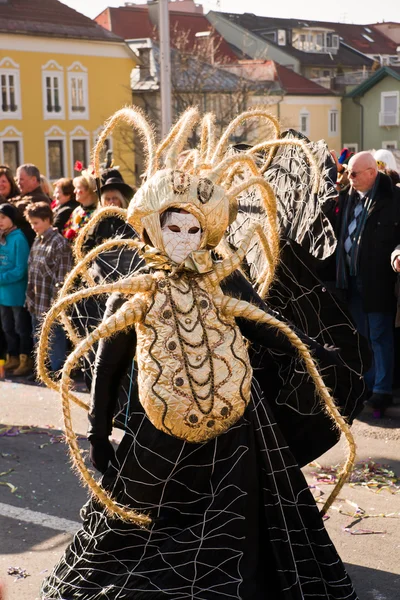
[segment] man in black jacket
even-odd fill
[[[339,289],[346,290],[350,310],[359,332],[368,339],[372,350],[374,363],[372,368],[366,375],[366,382],[372,393],[371,402],[375,410],[374,414],[377,418],[382,416],[386,408],[392,401],[393,361],[394,352],[393,341],[393,329],[395,306],[395,297],[394,292],[395,276],[390,263],[390,256],[393,249],[400,241],[400,189],[393,186],[391,180],[387,175],[378,172],[375,160],[370,152],[360,152],[350,159],[349,168],[350,189],[340,197],[337,218],[337,235],[338,239],[336,284]]]

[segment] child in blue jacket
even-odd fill
[[[17,208],[10,204],[6,203],[0,205],[0,312],[1,326],[6,339],[7,349],[7,360],[5,364],[6,373],[10,373],[14,376],[21,376],[29,374],[33,369],[32,348],[32,332],[30,315],[24,306],[27,284],[29,246],[25,236],[19,227],[21,218]]]

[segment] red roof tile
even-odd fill
[[[0,32],[40,35],[56,37],[79,38],[106,41],[122,41],[118,36],[104,29],[94,21],[57,0],[6,0],[0,3]]]
[[[94,19],[100,24],[107,27],[117,35],[125,39],[125,40],[143,38],[153,38],[155,29],[153,24],[150,19],[149,12],[147,6],[128,6],[124,7],[109,7]],[[190,52],[199,40],[194,35],[199,32],[212,31],[216,49],[215,61],[223,60],[237,60],[237,56],[234,52],[229,44],[214,30],[205,16],[201,14],[191,13],[170,10],[170,28],[172,41],[177,32],[187,32],[187,50]]]
[[[288,95],[336,95],[331,90],[324,87],[281,65],[275,62],[275,67],[277,75],[281,87]]]

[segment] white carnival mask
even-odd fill
[[[165,252],[172,261],[178,264],[182,263],[190,253],[199,249],[201,241],[201,229],[200,224],[196,217],[189,213],[168,212],[164,223],[161,229]]]

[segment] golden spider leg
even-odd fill
[[[197,107],[190,107],[185,112],[183,116],[180,120],[180,127],[175,136],[172,137],[172,142],[165,158],[165,167],[173,169],[176,167],[178,156],[184,147],[199,118],[199,113]]]
[[[214,113],[208,113],[204,115],[201,124],[200,147],[199,159],[201,163],[209,164],[215,147],[215,117]],[[194,167],[198,167],[197,163]]]
[[[122,238],[124,239],[116,238],[107,240],[100,245],[95,247],[84,256],[81,262],[74,267],[74,269],[69,272],[59,293],[58,300],[65,296],[76,278],[81,275],[81,271],[100,254],[111,249],[111,248],[125,246],[125,247],[137,250],[142,244],[139,239]]]
[[[246,154],[252,154],[257,152],[266,148],[274,148],[278,146],[296,146],[302,149],[309,161],[313,174],[313,184],[312,193],[317,194],[320,187],[320,171],[317,162],[313,153],[303,141],[295,139],[279,139],[277,140],[270,140],[258,144],[246,152]],[[261,169],[261,173],[265,173],[265,169]]]
[[[127,219],[127,210],[119,207],[112,206],[108,207],[104,207],[96,211],[82,229],[80,230],[73,246],[76,262],[80,262],[85,257],[82,251],[82,247],[86,239],[88,233],[102,220],[110,216],[116,216],[126,223]]]
[[[349,426],[345,419],[340,413],[321,376],[312,357],[308,348],[288,325],[265,312],[259,308],[244,301],[221,295],[218,295],[213,298],[215,304],[226,316],[243,317],[258,323],[264,323],[276,328],[284,334],[285,334],[291,343],[296,349],[303,360],[309,374],[314,382],[316,389],[320,397],[324,402],[325,411],[339,430],[344,433],[348,447],[348,455],[344,465],[339,475],[337,483],[321,510],[321,514],[324,515],[335,500],[344,484],[348,478],[354,466],[356,451],[356,445]]]
[[[230,135],[232,134],[235,129],[245,121],[252,118],[262,117],[271,122],[274,130],[275,137],[279,138],[280,132],[279,121],[265,109],[260,110],[256,109],[244,112],[237,117],[228,125],[218,144],[212,157],[211,162],[214,165],[219,162],[228,144]]]
[[[82,252],[82,246],[86,238],[88,232],[101,220],[109,216],[119,216],[122,220],[126,221],[127,210],[116,207],[106,207],[96,212],[87,224],[81,230],[77,238],[73,247],[76,260],[76,263],[79,263],[79,274],[89,285],[94,287],[96,284],[86,267],[89,261],[85,261],[85,258]],[[60,319],[71,341],[76,345],[79,343],[79,337],[66,314],[62,312]],[[69,281],[72,274],[76,277],[76,266],[70,273],[66,281]],[[58,298],[62,297],[66,286],[64,285],[60,292]],[[105,251],[103,245],[101,245],[101,251]],[[93,258],[101,252],[98,250]],[[96,250],[100,247],[98,246]]]
[[[48,387],[59,392],[59,385],[51,379],[46,364],[49,348],[49,339],[51,328],[54,323],[65,310],[69,306],[80,300],[96,295],[117,292],[127,295],[132,295],[138,292],[143,292],[150,291],[155,284],[151,275],[146,274],[137,276],[113,283],[100,285],[93,288],[80,290],[64,297],[56,301],[46,315],[43,324],[37,352],[37,371],[40,378]],[[87,405],[78,398],[74,397],[75,403],[82,407],[87,409]]]
[[[195,165],[198,161],[198,151],[195,149],[193,149],[188,152],[186,157],[182,164],[180,165],[179,169],[185,172],[191,173],[194,171]]]
[[[125,107],[116,112],[105,123],[104,128],[94,148],[92,157],[95,173],[98,178],[100,175],[100,162],[99,160],[100,152],[107,138],[112,132],[118,123],[121,121],[137,129],[144,148],[145,159],[147,164],[146,173],[147,178],[151,177],[156,170],[155,144],[154,131],[142,111],[137,108],[131,107]]]
[[[263,234],[261,225],[257,224],[250,228],[249,228],[242,241],[239,248],[235,252],[223,259],[223,262],[215,263],[213,270],[205,276],[205,280],[209,282],[213,287],[217,287],[221,281],[227,277],[237,269],[239,268],[253,239],[255,232],[258,236]]]
[[[171,128],[168,134],[161,142],[156,149],[155,158],[157,162],[157,166],[160,158],[165,149],[168,147],[171,142],[177,135],[182,124],[182,121],[187,111],[184,112],[178,120]]]
[[[60,290],[58,297],[59,300],[66,295],[77,277],[81,276],[88,281],[88,277],[85,276],[88,272],[87,265],[93,261],[98,255],[112,248],[123,247],[137,249],[140,247],[141,243],[138,239],[110,239],[90,251],[83,259],[68,275],[64,282],[63,286]],[[59,316],[62,322],[72,343],[76,346],[80,342],[80,338],[65,312],[64,312]]]
[[[105,508],[109,516],[118,517],[122,520],[132,522],[143,527],[151,524],[151,519],[147,516],[125,508],[115,502],[112,498],[95,480],[85,465],[72,424],[70,405],[70,388],[71,382],[70,373],[79,360],[83,356],[101,339],[107,338],[119,331],[127,329],[144,318],[146,307],[144,302],[135,297],[124,304],[119,310],[100,325],[83,341],[77,347],[68,358],[63,369],[60,387],[66,437],[73,462],[84,484],[88,486],[92,494]]]
[[[276,199],[270,184],[263,177],[252,177],[231,190],[228,195],[230,202],[241,193],[248,188],[254,185],[260,188],[263,202],[267,215],[269,227],[269,232],[270,243],[264,231],[261,227],[261,232],[258,233],[262,247],[266,254],[267,261],[269,264],[268,272],[262,273],[261,277],[264,281],[260,289],[260,296],[265,297],[270,285],[273,280],[277,266],[279,262],[280,246],[280,239],[278,225]]]
[[[198,120],[198,109],[194,107],[189,107],[181,116],[177,122],[173,125],[165,139],[158,146],[155,153],[155,161],[157,166],[160,158],[165,149],[171,146],[164,161],[165,166],[168,167],[169,157],[172,161],[171,150],[175,160],[175,164],[173,164],[171,168],[175,168],[178,154],[181,152],[186,140],[182,138],[189,128],[192,129],[194,122]]]
[[[229,170],[232,167],[237,167],[241,162],[248,167],[253,175],[258,176],[261,174],[254,160],[250,155],[246,154],[240,154],[227,157],[216,167],[211,170],[208,175],[208,178],[215,183],[219,183],[219,182],[223,177],[225,172]]]

